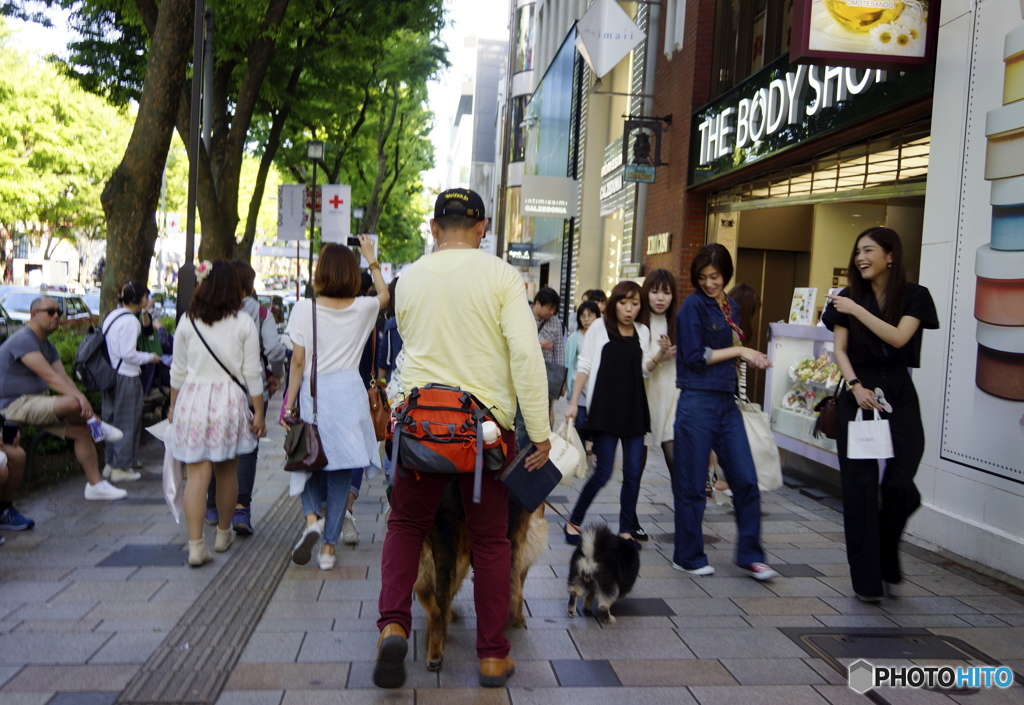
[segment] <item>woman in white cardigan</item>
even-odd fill
[[[613,289],[603,316],[591,325],[580,352],[567,419],[571,424],[575,418],[581,393],[586,392],[587,420],[584,428],[592,434],[596,463],[595,471],[584,487],[564,530],[566,542],[573,546],[580,543],[579,528],[593,499],[610,478],[617,445],[621,442],[623,450],[623,480],[620,498],[619,534],[628,539],[634,523],[642,469],[641,463],[645,435],[650,429],[650,418],[644,380],[661,360],[662,350],[649,355],[650,333],[647,327],[636,322],[641,306],[641,289],[634,281],[622,281]]]
[[[186,316],[182,318],[176,330],[171,374],[170,429],[167,440],[174,458],[187,464],[188,474],[184,499],[184,512],[189,535],[189,566],[197,567],[212,560],[203,536],[206,495],[212,473],[216,475],[218,522],[215,550],[221,553],[229,548],[233,539],[231,520],[238,493],[236,469],[238,456],[254,450],[258,439],[265,435],[262,370],[258,333],[254,321],[248,314],[240,313],[243,291],[236,269],[228,262],[218,261],[212,264],[204,262],[195,270],[198,284]]]

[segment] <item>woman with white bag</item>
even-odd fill
[[[706,483],[708,462],[712,449],[717,453],[733,493],[737,528],[735,563],[744,573],[759,581],[770,580],[779,574],[765,562],[765,554],[760,542],[761,508],[755,465],[741,413],[736,404],[737,380],[736,362],[740,358],[759,370],[772,366],[765,354],[743,345],[744,334],[735,321],[736,303],[726,295],[725,288],[733,276],[733,262],[728,250],[718,242],[701,247],[691,263],[690,274],[694,291],[683,303],[677,318],[678,353],[676,357],[677,386],[680,390],[674,429],[676,470],[672,476],[675,516],[675,544],[672,561],[673,568],[692,575],[709,576],[715,573],[705,552],[702,523],[706,502]]]
[[[840,465],[847,553],[854,593],[863,601],[875,602],[883,595],[883,584],[897,584],[902,581],[897,548],[907,520],[920,504],[920,495],[913,480],[924,451],[924,433],[917,396],[908,368],[920,366],[922,330],[940,327],[934,304],[927,288],[907,282],[901,241],[895,230],[874,226],[859,235],[850,258],[848,270],[849,287],[832,297],[822,316],[825,325],[834,332],[835,359],[848,385],[837,401],[837,442]],[[884,409],[890,429],[893,456],[887,460],[879,494],[879,467],[877,459],[852,459],[849,444],[849,425],[859,410],[872,411],[864,419],[877,418]]]

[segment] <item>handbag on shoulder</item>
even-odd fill
[[[312,366],[311,371],[310,389],[313,407],[312,424],[296,419],[290,420],[286,416],[286,423],[290,424],[284,443],[287,459],[283,470],[290,472],[310,472],[322,470],[327,466],[328,462],[317,428],[317,365],[316,302],[315,297],[312,301],[312,334],[313,340],[311,362]]]
[[[372,334],[372,342],[371,377],[367,391],[371,418],[375,433],[376,441],[385,441],[387,428],[391,415],[391,410],[385,390],[386,383],[377,379],[375,374],[377,353],[376,348],[377,336],[375,327]]]

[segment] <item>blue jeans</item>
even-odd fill
[[[355,468],[352,472],[351,484],[350,485],[349,494],[354,495],[357,499],[359,496],[364,472],[364,468]]]
[[[678,401],[674,432],[675,463],[676,471],[672,479],[675,515],[675,541],[673,562],[689,571],[709,565],[704,549],[702,522],[707,496],[705,491],[711,450],[715,450],[733,496],[737,527],[735,563],[740,566],[764,561],[764,553],[760,544],[760,497],[754,465],[742,418],[731,393],[699,390],[682,390]]]
[[[598,492],[610,480],[617,445],[621,440],[623,451],[623,478],[620,499],[619,533],[630,533],[634,523],[642,469],[642,458],[644,446],[644,436],[619,437],[613,434],[601,432],[592,432],[593,449],[596,457],[595,471],[584,487],[570,517],[571,522],[579,526],[583,521],[587,510]]]
[[[237,462],[238,496],[237,503],[246,508],[251,507],[252,497],[255,480],[259,449],[258,444],[256,449],[249,453],[238,455]],[[216,510],[216,479],[212,474],[207,495],[207,508]]]
[[[315,472],[309,477],[301,496],[303,513],[320,515],[326,497],[326,508],[325,523],[322,539],[324,544],[335,546],[340,535],[347,507],[347,502],[353,469]]]

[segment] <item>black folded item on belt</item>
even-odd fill
[[[501,474],[500,478],[510,491],[524,506],[529,513],[535,511],[562,479],[562,474],[550,459],[543,466],[532,471],[528,471],[525,467],[526,458],[535,451],[535,445],[529,444],[525,449],[519,452],[515,458]]]

